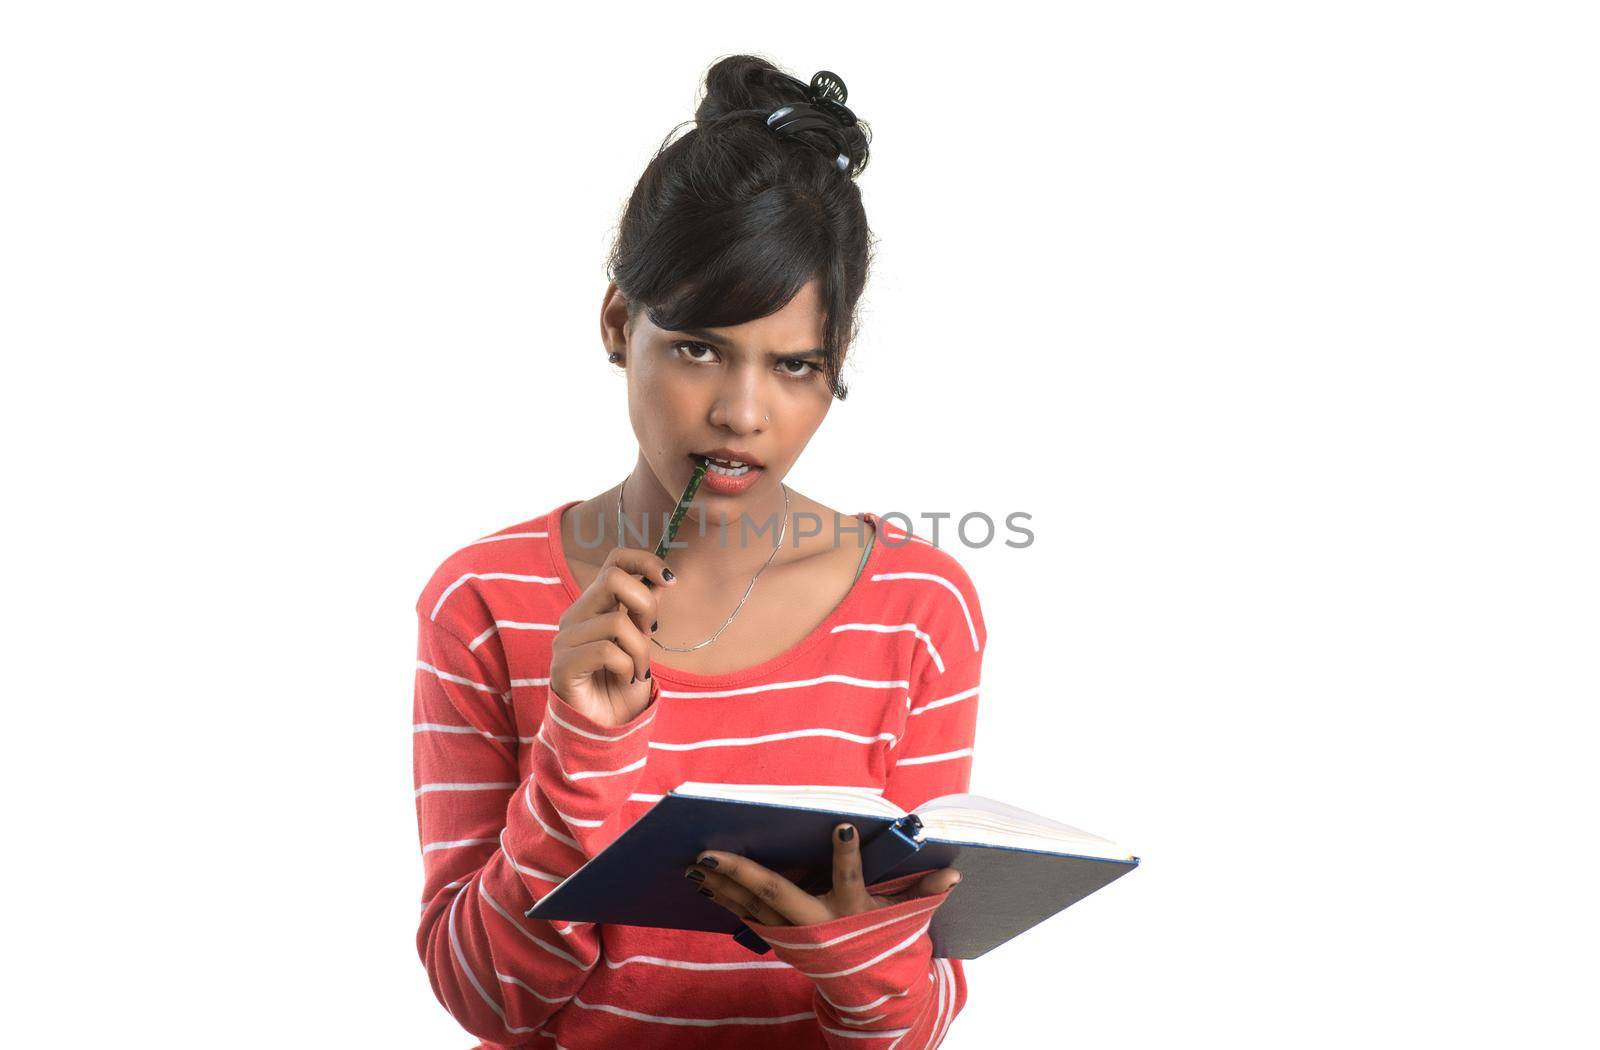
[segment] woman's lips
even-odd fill
[[[763,468],[750,465],[748,469],[742,476],[732,477],[720,474],[708,467],[700,487],[721,495],[734,495],[745,491],[755,483]],[[690,454],[691,463],[698,463],[701,458],[698,454]]]

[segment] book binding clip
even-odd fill
[[[922,821],[914,814],[910,814],[888,826],[861,846],[863,883],[868,885],[882,880],[884,873],[892,870],[922,848]],[[770,945],[742,922],[732,936],[735,941],[756,954],[764,954],[770,951]],[[831,884],[831,870],[805,882],[801,887],[814,894],[825,891]]]

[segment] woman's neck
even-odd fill
[[[713,511],[699,493],[684,514],[665,559],[674,570],[704,581],[749,578],[772,558],[774,564],[785,559],[796,540],[793,516],[798,509],[791,492],[786,527],[785,494],[780,487],[755,507],[713,496],[711,502],[733,506]],[[663,536],[681,493],[667,493],[642,459],[627,480],[596,499],[596,510],[604,523],[599,531],[590,524],[584,534],[605,536],[605,552],[619,545],[654,550]],[[616,496],[621,488],[623,512],[619,530]],[[772,555],[781,535],[783,549]]]

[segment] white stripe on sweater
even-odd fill
[[[977,694],[979,686],[974,686],[950,696],[931,701],[920,707],[912,708],[908,714],[915,715],[969,698]]]
[[[652,706],[648,717],[644,719],[637,725],[620,733],[612,734],[603,734],[586,731],[562,718],[551,708],[546,706],[545,717],[575,735],[608,743],[623,740],[628,736],[644,728],[653,722],[659,710],[659,706]]]
[[[504,833],[502,829],[501,840],[501,851],[506,857],[508,861],[519,873],[542,880],[560,884],[568,875],[548,872],[523,865],[515,860],[505,846],[504,841]]]
[[[521,922],[517,919],[489,893],[488,888],[480,883],[479,889],[480,895],[490,904],[491,908],[504,918],[529,941],[547,953],[569,963],[578,970],[592,970],[593,964],[586,965],[573,955],[544,941],[522,926]]]
[[[497,572],[483,573],[468,572],[463,574],[443,591],[430,614],[430,621],[437,621],[438,613],[450,595],[469,580],[504,580],[552,585],[562,585],[561,577],[548,577],[532,575]]]
[[[568,815],[552,804],[552,807],[560,818],[570,827],[588,827],[593,828],[603,826],[605,819],[581,819]]]
[[[932,1045],[936,1047],[943,1039],[954,1018],[957,1004],[957,985],[956,978],[949,959],[937,957],[933,960],[940,982],[948,997],[943,1005],[945,1012],[943,1019],[936,1033]]]
[[[940,584],[956,597],[968,625],[974,653],[979,651],[980,646],[973,619],[963,594],[957,586],[945,577],[935,574],[919,572],[901,572],[897,573],[879,573],[872,576],[872,581],[887,580],[926,580]]]
[[[940,904],[933,904],[919,908],[908,910],[905,914],[883,920],[856,930],[847,932],[825,941],[814,944],[780,941],[770,937],[762,938],[770,945],[798,950],[811,950],[824,949],[854,939],[883,928],[900,923],[935,910]]]
[[[829,633],[835,633],[848,630],[857,630],[884,633],[911,631],[925,646],[939,673],[944,673],[944,665],[941,657],[929,634],[920,629],[914,622],[896,625],[860,623],[836,625]]]
[[[534,630],[555,632],[560,630],[560,624],[530,623],[505,620],[496,620],[493,625],[487,628],[469,643],[468,648],[474,651],[490,636],[504,630]]]
[[[466,888],[464,885],[453,898],[448,915],[448,934],[452,950],[460,969],[483,1000],[499,1017],[510,1033],[519,1034],[534,1031],[534,1027],[511,1027],[507,1021],[504,1009],[485,989],[468,963],[462,950],[456,930],[455,918],[456,910],[460,897]]]
[[[469,547],[475,545],[506,540],[525,538],[534,539],[547,537],[549,533],[542,531],[538,532],[517,532],[492,535],[475,540],[465,545]]]
[[[467,678],[441,670],[422,660],[417,660],[416,665],[418,669],[427,671],[442,680],[464,685],[491,695],[497,695],[495,690],[491,687]]]
[[[556,759],[555,763],[563,778],[570,783],[575,783],[583,780],[622,775],[641,768],[648,762],[648,756],[642,757],[636,761],[618,769],[606,770],[590,770],[571,773],[561,764],[559,754],[554,746],[544,735],[544,725],[542,724],[536,737],[537,741],[549,750]]]
[[[493,734],[469,725],[455,725],[435,723],[414,723],[413,728],[415,733],[433,732],[451,734],[479,735],[487,739],[511,743],[516,743],[524,739],[516,736]]]
[[[756,962],[699,962],[669,959],[654,956],[636,955],[620,959],[604,959],[608,968],[616,969],[626,965],[649,965],[672,969],[704,971],[732,971],[774,969],[787,969],[789,964],[782,961]]]
[[[439,850],[459,848],[474,845],[495,843],[499,840],[495,838],[470,838],[458,840],[431,842],[424,845],[422,851],[424,853]]]
[[[482,783],[436,783],[424,784],[416,789],[414,797],[419,797],[426,793],[444,791],[454,792],[463,791],[479,791],[501,789],[513,789],[519,785],[515,782],[484,782]]]
[[[538,814],[532,798],[533,778],[529,778],[527,786],[522,793],[526,807],[534,819],[550,836],[577,851],[583,853],[582,848],[576,839],[561,832],[552,827]]]
[[[884,681],[864,679],[838,674],[828,674],[807,679],[776,682],[740,688],[710,691],[706,690],[672,691],[661,689],[658,694],[662,697],[690,699],[706,699],[800,688],[823,683],[835,683],[871,689],[904,688],[910,686],[907,681]]]
[[[856,1006],[849,1006],[838,1003],[828,996],[819,986],[817,990],[818,994],[836,1010],[843,1012],[861,1012],[875,1008],[892,999],[905,997],[909,995],[909,991],[888,993],[869,1003]]]
[[[922,1050],[938,1046],[942,1040],[943,1015],[946,1007],[945,985],[943,974],[936,964],[943,960],[933,959],[934,965],[928,973],[928,980],[935,982],[935,1019],[929,1031],[929,1040],[922,1044]],[[896,1039],[886,1050],[897,1050],[900,1046],[900,1037]],[[953,1005],[953,994],[950,1001]],[[906,1050],[912,1050],[909,1046]]]
[[[932,763],[957,759],[973,754],[973,747],[968,747],[955,751],[912,758],[902,758],[898,760],[898,765],[902,766]]]
[[[904,950],[916,942],[928,928],[929,922],[924,922],[915,932],[898,944],[861,963],[844,970],[826,973],[811,973],[807,971],[797,971],[814,980],[828,979],[848,976],[865,970],[887,958]]]
[[[836,729],[819,727],[779,732],[755,737],[735,738],[716,738],[687,743],[667,743],[650,741],[647,747],[670,751],[688,751],[711,747],[751,746],[775,741],[814,737],[830,737],[862,744],[870,744],[887,739],[892,746],[898,739],[895,734],[885,732],[872,736],[859,735]]]
[[[823,1030],[835,1035],[843,1037],[865,1039],[895,1037],[902,1037],[910,1031],[906,1028],[868,1032],[854,1031],[834,1028],[826,1025],[819,1025]],[[891,1050],[898,1044],[890,1044]]]
[[[518,978],[502,973],[497,970],[496,975],[502,983],[514,985],[526,991],[541,1001],[548,1004],[565,1004],[571,1001],[572,995],[556,998],[546,997]]]

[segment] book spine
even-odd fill
[[[861,853],[863,882],[869,885],[880,880],[885,873],[891,870],[922,848],[923,843],[919,836],[922,829],[921,821],[914,813],[891,825],[869,842],[863,844]]]

